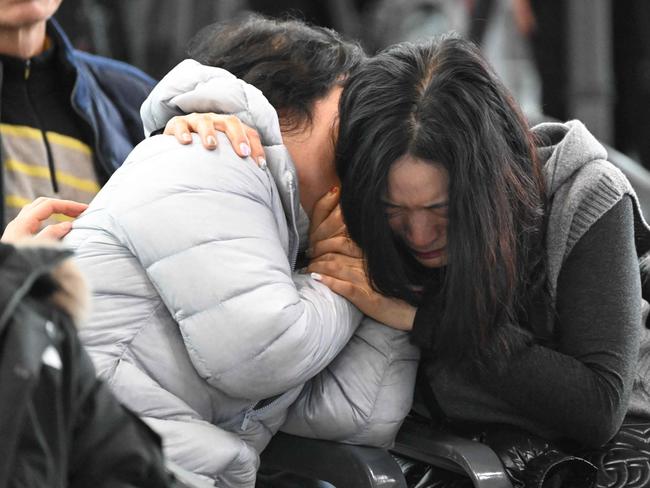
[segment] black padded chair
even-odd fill
[[[276,435],[261,456],[262,469],[282,471],[307,478],[326,481],[338,488],[406,488],[406,481],[398,464],[391,453],[435,466],[468,477],[475,488],[513,488],[501,462],[493,450],[487,446],[458,436],[437,433],[433,429],[408,418],[401,429],[391,452],[384,449],[348,445],[335,442],[302,438],[282,433]]]

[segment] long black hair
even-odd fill
[[[479,365],[487,355],[506,355],[516,341],[526,340],[527,334],[518,335],[521,328],[508,326],[518,322],[528,306],[532,290],[544,282],[543,248],[545,196],[541,168],[535,155],[532,135],[516,104],[473,44],[465,40],[451,36],[423,44],[403,43],[387,49],[369,61],[349,79],[341,100],[339,137],[337,151],[337,169],[342,182],[341,205],[350,235],[365,253],[371,283],[380,292],[427,308],[431,317],[430,347],[441,360],[452,361],[468,360]],[[448,232],[447,237],[448,263],[434,290],[427,290],[428,304],[421,303],[422,296],[414,286],[424,270],[413,271],[419,266],[407,256],[389,227],[381,199],[386,195],[389,170],[396,160],[407,154],[426,161],[442,164],[449,174]]]
[[[223,68],[261,90],[278,113],[283,130],[290,130],[311,121],[313,103],[326,95],[335,84],[342,84],[349,74],[357,68],[365,56],[359,44],[344,40],[333,30],[308,24],[299,20],[277,20],[254,14],[249,14],[244,17],[208,25],[189,42],[188,53],[190,57],[203,64]]]

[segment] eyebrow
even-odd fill
[[[434,209],[441,208],[449,205],[449,201],[442,201],[444,202],[429,204],[431,205],[423,205],[418,207],[422,207],[420,208]],[[387,206],[397,208],[407,208],[405,207],[397,204],[384,199],[383,200],[382,198],[381,203]]]

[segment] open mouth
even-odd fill
[[[444,252],[445,248],[442,248],[437,250],[424,252],[412,251],[417,258],[424,260],[434,259],[442,256]]]

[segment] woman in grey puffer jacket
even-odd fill
[[[333,164],[333,143],[342,80],[362,61],[359,47],[341,41],[334,32],[293,21],[279,22],[253,17],[246,21],[209,27],[194,41],[192,56],[212,68],[187,59],[161,80],[141,109],[146,133],[162,128],[176,114],[211,111],[235,115],[259,132],[268,164],[243,163],[222,134],[214,153],[197,144],[181,146],[170,136],[154,136],[138,145],[88,208],[66,240],[77,252],[78,263],[93,286],[94,312],[81,336],[96,366],[121,401],[136,412],[162,435],[166,452],[177,463],[220,486],[253,487],[259,453],[283,423],[291,433],[373,445],[389,446],[410,405],[418,355],[405,334],[364,318],[354,306],[309,277],[295,272],[297,254],[306,248],[309,220],[316,201],[338,184]]]

